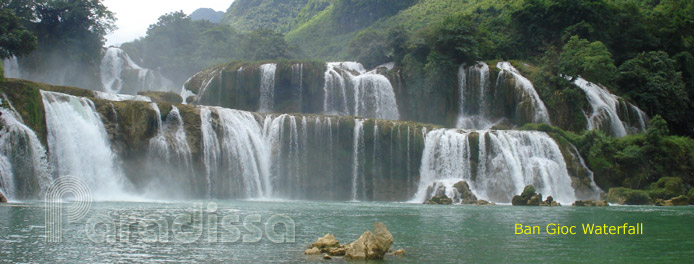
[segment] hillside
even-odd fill
[[[200,20],[207,20],[213,23],[219,23],[224,17],[224,12],[220,11],[216,11],[210,8],[199,8],[190,14],[190,18],[195,21]]]
[[[222,23],[230,25],[233,28],[240,31],[251,31],[261,29],[268,29],[279,32],[285,33],[293,30],[294,20],[308,4],[315,4],[316,1],[302,0],[272,0],[268,1],[254,0],[235,0],[227,11]]]

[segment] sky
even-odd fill
[[[116,24],[119,29],[106,36],[107,41],[106,46],[118,45],[144,36],[149,25],[156,23],[160,16],[172,12],[182,10],[188,15],[199,8],[211,8],[217,11],[226,11],[234,0],[197,0],[193,1],[187,0],[104,0],[103,2],[110,11],[114,12],[117,19]]]

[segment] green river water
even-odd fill
[[[323,260],[317,257],[304,256],[303,252],[307,245],[326,233],[332,233],[344,244],[353,241],[376,221],[385,223],[395,239],[392,249],[405,249],[407,255],[399,257],[387,256],[384,262],[431,263],[587,263],[603,262],[626,263],[679,263],[692,261],[694,255],[694,207],[613,206],[605,208],[483,206],[438,206],[402,203],[355,203],[288,201],[213,201],[193,202],[98,202],[93,204],[84,218],[70,222],[64,219],[61,242],[47,242],[45,232],[46,206],[41,202],[34,202],[0,205],[0,262],[33,263],[147,263],[155,262],[260,263],[345,262],[344,259]],[[580,224],[619,225],[643,223],[643,235],[584,235]],[[145,229],[141,235],[136,224],[126,225],[128,221],[144,223],[154,218],[168,220],[167,242],[145,241],[152,238],[154,228]],[[191,216],[195,218],[202,216],[203,224],[184,225],[180,232],[192,232],[187,241],[182,241],[173,229],[175,219]],[[286,233],[284,224],[270,225],[272,218],[294,223],[294,242],[275,243]],[[575,227],[576,235],[551,235],[546,233],[546,226],[551,223]],[[541,234],[529,235],[514,235],[514,224],[539,225]],[[94,221],[94,219],[112,219],[117,230],[111,241],[100,241],[107,229],[106,221]],[[88,223],[94,223],[95,231],[87,231]],[[235,240],[234,230],[239,231],[240,238]],[[129,226],[129,234],[122,226]],[[232,220],[225,222],[221,220],[226,217]],[[201,231],[198,238],[194,231]]]

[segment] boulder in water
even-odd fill
[[[346,246],[346,252],[345,257],[352,259],[382,259],[394,241],[393,237],[384,224],[379,222],[373,224],[374,234],[367,230],[356,240]]]
[[[339,245],[341,246],[329,248],[328,250],[328,254],[329,254],[332,256],[344,256],[346,253],[346,247],[343,245]]]
[[[477,198],[472,192],[469,187],[468,183],[465,181],[460,181],[453,185],[453,187],[457,190],[461,204],[474,204],[477,202]]]
[[[328,252],[327,251],[329,248],[339,246],[339,241],[331,234],[326,234],[325,236],[317,239],[311,246],[319,249],[324,252]]]
[[[313,247],[313,248],[305,250],[304,254],[307,255],[319,255],[321,253],[320,249],[316,248],[318,247]]]
[[[535,188],[531,185],[526,185],[522,193],[519,195],[514,196],[512,199],[512,205],[517,206],[539,206],[542,201],[542,195],[540,194],[535,193]]]
[[[656,206],[684,206],[689,205],[689,201],[688,197],[684,195],[680,195],[680,196],[669,199],[670,200],[657,199],[655,203]]]
[[[399,249],[393,252],[393,256],[401,256],[405,254],[405,253],[404,249]]]
[[[646,205],[651,203],[650,199],[647,192],[642,190],[635,190],[627,188],[621,187],[612,188],[608,191],[607,198],[607,202],[619,204],[636,205]]]
[[[447,205],[451,205],[452,203],[452,201],[448,196],[444,195],[437,195],[428,200],[425,204],[434,204]]]
[[[322,258],[328,260],[332,259],[332,258],[329,254],[325,253],[322,255]]]
[[[583,207],[604,207],[609,206],[607,202],[604,200],[600,200],[596,201],[592,200],[576,200],[572,205],[572,206]]]

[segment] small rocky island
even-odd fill
[[[453,197],[450,197],[446,194],[449,193],[446,187],[440,185],[434,188],[437,188],[434,196],[428,199],[424,204],[433,204],[448,205],[455,204],[478,205],[495,205],[495,204],[485,200],[479,199],[473,193],[470,189],[468,183],[465,181],[460,181],[454,184],[452,189]],[[430,189],[426,193],[432,193]]]
[[[304,255],[321,255],[325,259],[331,259],[334,257],[343,257],[348,259],[363,260],[376,260],[383,259],[386,253],[390,252],[390,246],[394,243],[394,238],[383,223],[375,222],[373,225],[374,232],[367,230],[356,240],[351,243],[343,245],[331,234],[327,234],[320,238],[310,245],[310,248],[305,250]],[[404,255],[404,249],[399,249],[391,254],[397,256]]]

